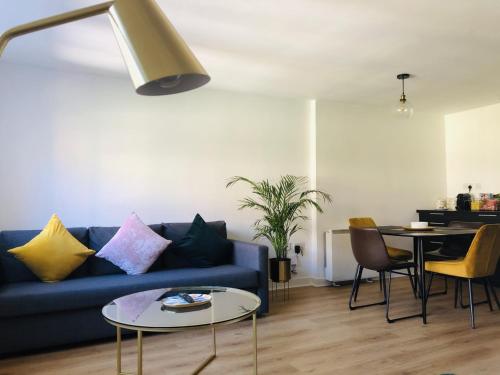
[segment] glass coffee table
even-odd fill
[[[116,299],[103,307],[102,312],[105,320],[116,327],[117,343],[116,360],[117,374],[122,375],[121,360],[121,349],[122,329],[137,331],[137,375],[142,375],[142,332],[173,332],[204,328],[207,327],[212,329],[213,349],[211,355],[207,358],[194,370],[193,374],[198,374],[212,361],[216,358],[216,326],[235,323],[253,316],[253,362],[254,374],[257,374],[257,338],[256,315],[261,302],[259,297],[249,292],[233,288],[206,286],[198,286],[196,287],[179,287],[150,290],[124,296]],[[185,308],[174,308],[165,306],[161,301],[167,297],[176,295],[180,293],[194,293],[207,294],[211,296],[211,300],[208,304]]]

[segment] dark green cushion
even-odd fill
[[[201,216],[197,214],[188,231],[182,239],[173,242],[169,247],[166,252],[171,253],[177,258],[179,258],[175,267],[211,267],[230,263],[232,257],[233,243],[224,238],[205,222]],[[167,257],[166,266],[169,268],[173,266],[169,261],[169,257]]]

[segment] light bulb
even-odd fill
[[[181,75],[177,75],[173,76],[162,78],[159,81],[159,86],[164,89],[168,89],[176,87],[181,81]]]
[[[408,119],[412,117],[414,112],[414,109],[411,103],[405,98],[401,98],[398,102],[397,106],[395,111],[397,116],[401,118],[405,118]]]

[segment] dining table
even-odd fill
[[[445,227],[433,227],[421,229],[415,229],[399,226],[380,226],[378,228],[380,233],[384,236],[391,236],[411,238],[413,239],[413,246],[414,260],[417,264],[418,273],[417,274],[420,293],[419,293],[421,301],[421,314],[414,315],[417,317],[422,317],[423,324],[427,324],[427,302],[425,274],[425,257],[423,244],[426,239],[444,239],[445,237],[458,236],[473,235],[478,231],[476,229]]]

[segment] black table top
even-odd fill
[[[382,226],[378,228],[382,235],[386,235],[406,237],[420,238],[427,237],[441,237],[463,235],[474,235],[477,231],[477,229],[454,228],[446,227],[439,227],[432,230],[426,231],[411,230],[407,230],[402,227],[398,226]]]

